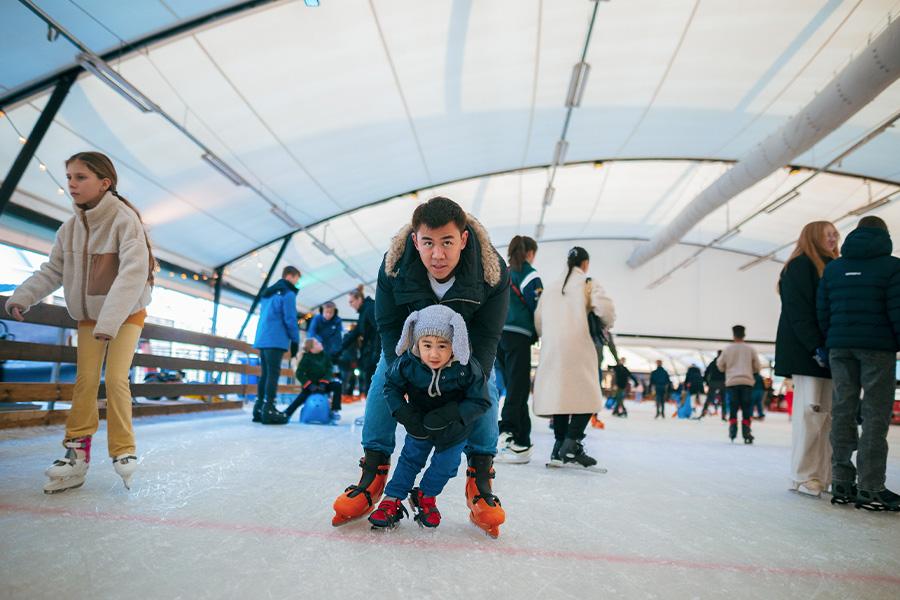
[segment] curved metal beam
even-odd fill
[[[413,189],[378,199],[362,205],[354,207],[303,226],[303,230],[313,228],[343,216],[351,215],[358,211],[385,203],[407,195],[418,194],[424,190],[487,177],[512,174],[537,170],[545,170],[553,166],[549,163],[521,168],[519,167],[495,171],[443,181],[426,187]],[[598,163],[613,164],[620,162],[689,162],[734,164],[736,160],[728,159],[693,157],[637,157],[609,159],[605,158],[597,158],[588,160],[568,162],[564,166],[579,166]],[[900,182],[891,180],[831,169],[823,169],[821,173],[870,181],[887,185],[900,185]],[[257,251],[281,240],[283,235],[278,236],[238,255],[219,266],[224,267],[244,258]],[[817,167],[795,162],[788,167],[817,170]]]

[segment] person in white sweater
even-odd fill
[[[55,493],[82,486],[90,462],[91,440],[99,425],[97,398],[101,368],[106,357],[105,382],[107,402],[108,448],[115,469],[128,489],[137,463],[131,408],[132,400],[128,376],[136,346],[151,298],[155,262],[148,237],[137,209],[117,192],[117,173],[110,159],[98,152],[81,152],[66,160],[66,174],[75,214],[59,228],[47,262],[17,288],[6,304],[7,311],[20,322],[31,307],[62,286],[69,315],[78,322],[77,373],[63,444],[67,453],[46,470],[49,480],[44,489],[45,493]]]
[[[726,347],[716,360],[717,367],[726,375],[726,391],[730,399],[729,438],[733,442],[737,434],[737,412],[740,407],[742,414],[742,434],[745,444],[752,444],[754,438],[751,432],[752,404],[752,390],[754,383],[754,375],[760,371],[760,363],[756,350],[744,341],[745,335],[745,328],[741,325],[736,325],[732,327],[733,335],[733,343]]]

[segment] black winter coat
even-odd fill
[[[486,385],[485,375],[477,360],[470,360],[467,366],[455,361],[436,372],[409,351],[393,362],[387,376],[384,389],[385,398],[392,416],[406,402],[423,416],[429,412],[451,402],[457,403],[462,421],[443,430],[437,439],[431,439],[437,451],[451,447],[467,439],[475,423],[491,406]],[[427,391],[436,373],[440,395],[431,397]]]
[[[466,323],[475,359],[488,372],[492,369],[501,333],[505,323],[509,300],[509,275],[506,264],[491,244],[486,230],[474,218],[469,217],[467,246],[461,252],[460,261],[454,272],[455,282],[439,303],[430,285],[427,272],[411,239],[412,228],[408,225],[395,236],[379,270],[375,312],[384,355],[389,364],[396,360],[396,347],[406,318],[412,312],[438,303],[447,305],[462,316]]]
[[[816,311],[816,293],[820,278],[813,262],[808,256],[802,254],[789,262],[779,278],[779,287],[782,307],[777,330],[775,360],[775,374],[784,377],[798,375],[825,378],[831,378],[830,370],[819,366],[813,357],[817,348],[825,347],[825,338],[818,326]],[[831,261],[831,257],[822,257],[826,263]]]
[[[703,377],[706,383],[711,386],[724,386],[726,379],[725,373],[721,371],[718,367],[715,360],[712,360],[707,366]]]
[[[660,366],[650,373],[650,384],[654,386],[671,386],[671,380],[669,375],[667,371],[661,366]]]
[[[344,336],[341,350],[342,354],[350,346],[356,342],[358,338],[362,338],[362,345],[359,352],[359,363],[362,368],[372,372],[377,364],[381,347],[380,337],[375,318],[375,301],[367,296],[364,300],[359,312],[357,326]]]
[[[900,258],[891,256],[892,244],[889,233],[883,229],[863,227],[850,232],[842,246],[842,257],[834,260],[826,268],[818,288],[817,311],[819,324],[826,337],[826,346],[830,349],[858,349],[896,352],[900,347]]]
[[[704,379],[699,368],[695,366],[688,367],[685,377],[685,382],[691,394],[696,394],[704,392]]]

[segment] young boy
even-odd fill
[[[440,514],[436,506],[436,499],[446,484],[458,471],[464,446],[474,424],[491,406],[482,369],[476,360],[470,357],[468,332],[462,316],[444,305],[432,305],[407,316],[396,351],[399,357],[391,367],[384,389],[384,396],[392,415],[407,429],[405,442],[392,478],[385,488],[386,497],[368,518],[374,528],[392,528],[407,512],[401,501],[410,493],[415,520],[422,526],[432,528],[440,525]],[[435,451],[418,487],[413,487],[416,476],[424,467],[433,448]]]
[[[296,371],[297,380],[303,385],[303,389],[287,409],[285,413],[288,421],[293,414],[307,399],[311,394],[324,391],[331,393],[332,398],[331,409],[331,423],[336,423],[340,420],[341,402],[341,383],[333,380],[333,363],[328,354],[323,351],[323,345],[317,337],[310,337],[305,340],[303,348],[304,352],[298,365]]]
[[[760,364],[757,353],[753,347],[744,342],[745,334],[745,328],[741,325],[735,325],[732,329],[734,342],[725,348],[716,361],[718,368],[725,373],[727,391],[730,395],[729,437],[733,443],[737,433],[737,414],[739,406],[742,412],[742,434],[745,444],[752,444],[754,439],[751,433],[752,403],[752,390],[754,383],[754,375],[760,371]]]

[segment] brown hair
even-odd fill
[[[574,268],[580,266],[585,261],[590,259],[588,252],[582,247],[575,246],[568,251],[567,258],[567,264],[568,270],[562,288],[562,294],[565,295],[565,287],[570,277],[571,273]]]
[[[363,300],[365,299],[364,284],[359,284],[355,289],[351,290],[348,294],[358,299]]]
[[[791,261],[801,255],[806,255],[813,263],[819,276],[823,274],[825,266],[825,258],[837,258],[839,254],[837,248],[829,250],[822,244],[826,229],[830,227],[836,230],[835,226],[830,221],[814,221],[803,227],[795,248],[789,257],[781,271],[782,275]],[[778,291],[780,292],[780,279],[779,277]]]
[[[303,345],[303,349],[304,353],[312,352],[313,343],[318,338],[314,337],[309,337],[305,339]]]
[[[149,258],[148,269],[148,282],[153,286],[155,278],[154,274],[157,264],[142,218],[138,209],[125,198],[118,193],[117,188],[118,178],[116,170],[111,160],[105,155],[98,152],[89,151],[74,154],[64,162],[66,166],[75,161],[81,162],[100,179],[108,179],[112,182],[108,191],[136,213],[143,230]]]
[[[282,278],[285,278],[289,276],[301,276],[301,272],[297,268],[293,266],[287,266],[283,268],[282,274]]]
[[[510,267],[515,271],[521,271],[523,264],[526,260],[526,255],[530,252],[537,252],[538,247],[537,243],[533,238],[526,236],[521,236],[517,235],[512,238],[508,247],[508,257]]]

